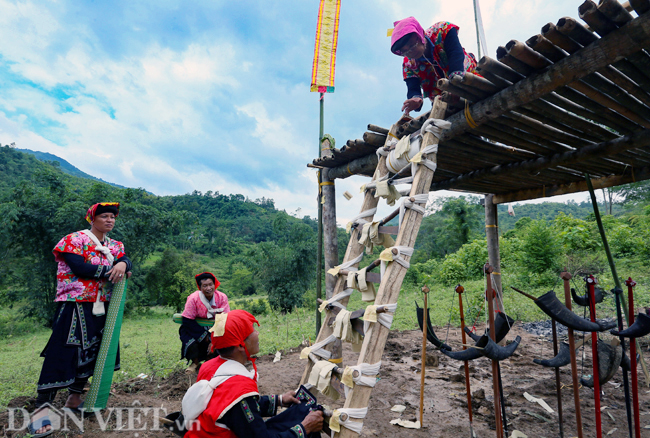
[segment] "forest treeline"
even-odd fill
[[[12,309],[12,313],[48,326],[54,307],[53,300],[56,288],[55,265],[51,249],[65,234],[88,227],[83,218],[89,205],[106,200],[121,202],[120,216],[111,237],[123,241],[135,268],[129,287],[128,310],[158,305],[181,309],[186,296],[194,290],[193,276],[207,266],[219,266],[223,289],[232,297],[265,295],[271,308],[286,312],[303,305],[315,287],[317,235],[317,222],[311,217],[297,218],[277,209],[272,199],[249,199],[242,195],[211,192],[159,197],[140,189],[122,188],[65,173],[56,162],[44,162],[8,146],[0,149],[0,307]],[[562,266],[578,271],[602,272],[607,265],[590,203],[514,205],[515,217],[508,215],[506,206],[499,206],[501,239],[502,271],[511,270],[523,282],[543,284],[555,281],[556,273]],[[484,210],[477,195],[438,200],[423,221],[407,281],[452,283],[482,277],[480,268],[487,259],[484,231]],[[650,273],[650,191],[647,184],[640,183],[604,193],[607,202],[602,207],[605,223],[614,255]],[[339,256],[341,260],[349,238],[342,228],[339,232]]]

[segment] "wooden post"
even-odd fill
[[[575,342],[573,329],[568,328],[568,336],[570,352],[571,364],[572,383],[574,396],[576,422],[577,424],[577,430],[578,438],[583,438],[583,431],[580,405],[579,386],[575,348]],[[570,273],[565,270],[561,275],[564,284],[565,304],[568,309],[571,310],[572,301],[570,291],[570,281],[572,277]]]
[[[329,178],[329,169],[322,169],[322,198],[323,196],[322,213],[324,244],[325,272],[339,264],[338,257],[338,244],[337,235],[336,212],[335,189],[334,181]],[[326,275],[325,281],[326,289],[326,298],[330,299],[333,295],[336,282],[336,278],[330,275]],[[329,139],[325,138],[321,144],[321,157],[327,157],[332,155]]]
[[[501,298],[494,301],[498,310],[503,311],[501,304],[502,298],[502,288],[499,244],[498,217],[497,206],[492,202],[493,194],[489,194],[484,197],[485,213],[486,235],[489,263],[495,271],[492,274],[497,296]]]
[[[381,360],[390,329],[378,323],[371,325],[365,336],[357,364],[366,363],[375,363]],[[401,286],[407,269],[398,263],[389,263],[385,271],[383,279],[378,291],[375,303],[379,305],[396,303],[398,298]],[[396,241],[396,246],[414,246],[423,216],[415,210],[407,209],[404,216]],[[425,166],[419,166],[413,181],[410,196],[428,193],[433,177],[433,172]],[[373,388],[362,386],[355,386],[345,402],[344,408],[366,408]],[[446,104],[436,97],[431,113],[432,118],[440,119],[445,116]],[[438,143],[438,139],[432,134],[427,132],[424,136],[421,148]],[[344,426],[336,436],[343,438],[352,438],[359,435]],[[435,160],[435,154],[428,154],[429,158]],[[406,256],[402,256],[406,261],[410,258]]]
[[[493,386],[494,408],[496,435],[497,438],[503,438],[502,418],[501,417],[499,377],[498,363],[496,360],[492,360],[492,374]],[[496,342],[496,336],[493,301],[495,296],[491,281],[491,274],[493,273],[493,269],[488,262],[484,267],[484,271],[486,276],[486,299],[488,304],[489,324],[489,335],[492,340]]]

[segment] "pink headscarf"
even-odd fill
[[[417,34],[420,38],[422,43],[426,45],[426,40],[424,30],[418,21],[413,17],[410,17],[394,22],[394,29],[391,38],[391,52],[395,53],[393,49],[396,42],[406,35],[413,33]]]

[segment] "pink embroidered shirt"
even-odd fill
[[[111,264],[104,254],[96,249],[96,246],[86,234],[78,231],[63,237],[52,250],[58,265],[57,272],[57,291],[55,301],[95,302],[98,293],[100,293],[100,302],[110,301],[111,288],[106,286],[108,279],[77,278],[64,260],[63,253],[70,253],[83,256],[85,263],[101,266],[110,266]],[[108,247],[115,260],[125,255],[124,245],[120,242],[107,237],[104,246]]]
[[[198,290],[188,296],[182,316],[189,319],[203,318],[207,318],[207,308],[203,303],[199,295],[201,292]],[[213,298],[214,302],[213,309],[223,308],[223,313],[230,313],[230,309],[227,295],[217,290],[215,290]]]

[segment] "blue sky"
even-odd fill
[[[309,90],[319,0],[212,1],[10,1],[0,0],[0,143],[57,154],[88,174],[129,187],[140,187],[159,195],[183,194],[195,190],[242,194],[250,198],[272,197],[280,209],[315,216],[316,172],[305,167],[318,152],[319,95]],[[395,20],[413,15],[425,26],[444,19],[459,24],[461,41],[467,50],[477,54],[472,0],[434,1],[342,0],[336,70],[336,92],[325,96],[325,131],[333,135],[340,147],[347,139],[361,137],[368,123],[388,127],[399,117],[406,90],[401,77],[401,59],[391,54],[386,31]],[[480,1],[489,55],[511,39],[526,40],[548,22],[556,22],[562,16],[576,17],[581,0],[484,0]],[[337,214],[340,224],[358,213],[358,203],[346,201],[341,194],[348,189],[358,201],[358,188],[367,179],[356,177],[337,182]]]

